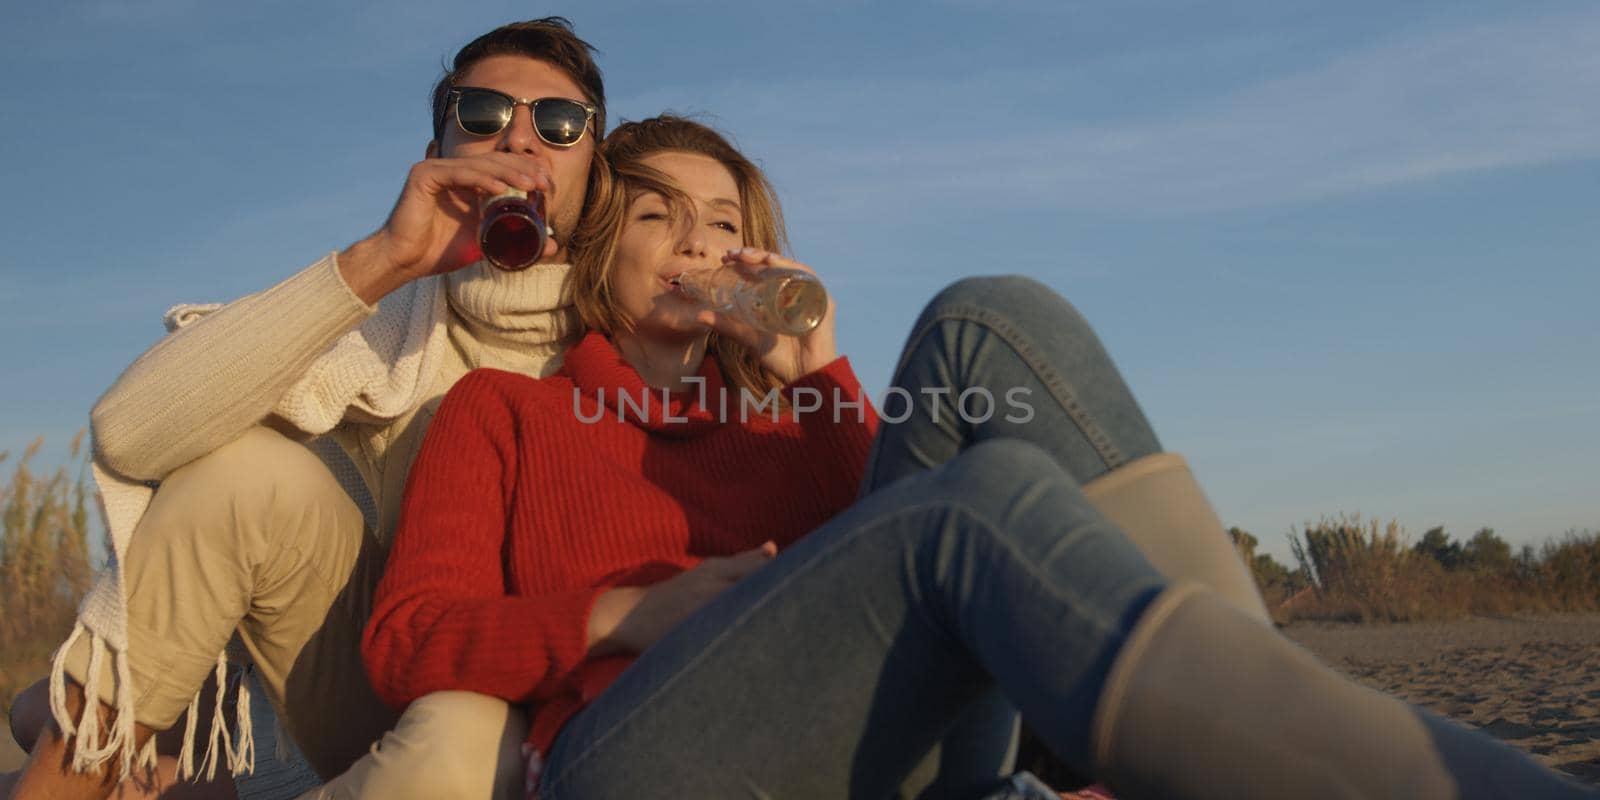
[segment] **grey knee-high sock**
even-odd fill
[[[1176,453],[1156,453],[1136,460],[1085,484],[1084,494],[1098,510],[1121,529],[1158,571],[1174,581],[1194,581],[1210,588],[1256,619],[1266,624],[1271,620],[1247,566],[1233,547],[1215,511],[1194,478],[1185,460]]]

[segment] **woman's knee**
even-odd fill
[[[1034,320],[1047,321],[1051,328],[1079,336],[1094,336],[1093,331],[1088,322],[1073,304],[1047,285],[1033,278],[1019,275],[975,276],[960,279],[941,290],[928,304],[923,313],[924,320],[953,316],[992,315],[1014,320]]]
[[[1088,321],[1070,302],[1040,282],[1023,276],[965,278],[944,289],[929,305],[915,328],[920,332],[934,331],[941,322],[948,322],[946,342],[963,338],[969,325],[996,335],[1028,367],[1043,389],[1030,397],[1056,411],[1083,435],[1089,448],[1074,448],[1080,455],[1063,453],[1063,463],[1083,480],[1132,460],[1161,450],[1160,441],[1113,359]],[[982,337],[972,337],[971,343],[949,349],[955,354],[982,354]]]

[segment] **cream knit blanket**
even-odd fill
[[[548,312],[559,302],[548,296],[533,298],[528,311],[505,305],[508,285],[535,287],[545,296],[566,271],[565,265],[539,265],[542,274],[519,285],[479,264],[457,273],[453,290],[448,278],[436,276],[412,282],[384,299],[378,310],[322,354],[276,404],[274,413],[307,435],[325,434],[344,421],[381,422],[392,420],[418,406],[436,374],[448,340],[446,304],[448,291],[468,310],[499,311],[503,317]],[[98,769],[117,756],[125,775],[132,766],[153,766],[156,760],[154,736],[134,754],[134,688],[126,652],[129,642],[122,564],[131,538],[154,494],[151,484],[123,477],[107,466],[97,454],[91,470],[99,491],[111,545],[110,559],[82,603],[74,630],[55,654],[49,683],[52,713],[67,738],[78,737],[72,763],[75,771]],[[211,737],[201,769],[213,778],[220,760],[234,774],[253,769],[254,749],[248,714],[249,694],[241,680],[232,736],[224,714],[222,690],[216,693]],[[74,721],[66,705],[64,659],[75,641],[90,637],[90,663],[85,687],[86,710]],[[109,730],[103,730],[97,699],[105,658],[111,658],[116,716]],[[199,694],[190,703],[180,765],[181,777],[193,775]],[[165,317],[170,332],[197,322],[222,305],[177,305]],[[219,687],[223,686],[226,658],[219,652],[216,670]]]

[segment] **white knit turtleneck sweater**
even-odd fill
[[[562,298],[567,265],[538,265],[524,272],[506,273],[480,263],[451,274],[412,282],[371,307],[362,302],[342,280],[334,253],[280,284],[226,305],[177,306],[166,315],[171,334],[134,362],[95,406],[92,416],[95,474],[108,524],[114,557],[84,600],[76,628],[57,654],[51,677],[52,711],[67,736],[78,736],[74,768],[96,768],[119,753],[124,770],[133,762],[154,763],[153,746],[133,754],[133,689],[126,661],[126,611],[121,570],[128,543],[152,496],[152,485],[178,467],[220,447],[262,421],[304,437],[356,499],[374,532],[387,543],[396,522],[405,476],[438,403],[450,386],[469,370],[483,365],[542,377],[558,367],[558,354],[581,333],[572,309]],[[79,636],[90,636],[94,651],[110,659],[117,679],[115,729],[102,732],[98,712],[72,720],[66,710],[61,658]],[[223,736],[224,753],[207,753],[209,766],[220,756],[236,774],[254,762],[250,731],[242,723],[235,743]],[[192,768],[192,741],[185,741],[181,764]],[[95,695],[98,671],[92,668],[85,694]],[[226,732],[227,722],[216,718],[213,725]],[[240,707],[249,703],[241,687]]]

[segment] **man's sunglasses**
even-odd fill
[[[491,89],[472,87],[457,87],[449,90],[445,113],[454,105],[457,125],[465,133],[476,136],[490,136],[500,133],[510,124],[515,108],[521,104],[529,107],[535,131],[544,142],[557,147],[570,147],[581,141],[590,121],[597,113],[597,108],[568,98],[552,97],[534,99],[518,98]]]

